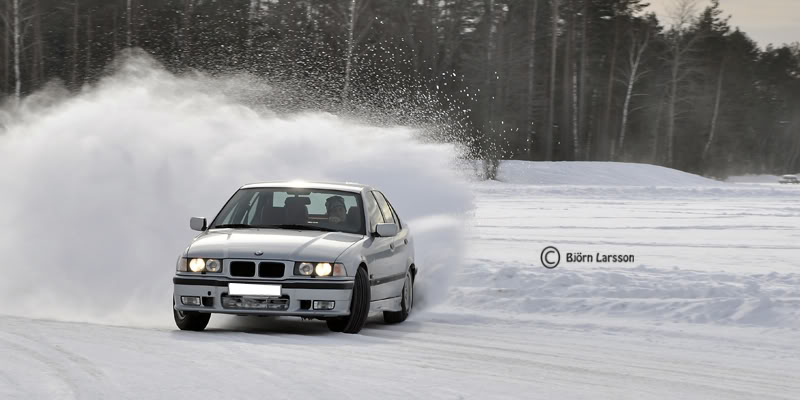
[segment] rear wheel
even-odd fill
[[[410,269],[406,274],[403,290],[402,289],[401,311],[394,312],[386,311],[383,312],[385,323],[399,323],[405,321],[410,313],[413,306],[413,279]]]
[[[174,308],[174,298],[173,300],[173,312],[175,323],[180,330],[198,331],[202,331],[205,329],[209,322],[211,315],[210,313],[189,312],[179,311]]]
[[[370,304],[370,288],[368,275],[364,268],[359,268],[356,274],[350,308],[350,315],[346,317],[330,319],[326,321],[330,331],[354,334],[359,332],[365,324],[368,316]]]

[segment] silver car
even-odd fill
[[[408,227],[381,192],[365,185],[345,183],[272,182],[245,185],[234,194],[210,224],[203,218],[191,218],[190,227],[201,232],[178,259],[174,279],[174,319],[179,329],[199,331],[205,329],[212,313],[271,316],[295,316],[325,320],[330,330],[357,334],[363,327],[370,312],[382,312],[386,323],[397,323],[406,320],[413,306],[413,285],[417,270],[414,260],[414,246]]]

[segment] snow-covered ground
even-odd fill
[[[757,175],[750,175],[732,176],[727,178],[726,182],[732,183],[743,184],[778,184],[781,178],[780,176],[763,174]]]
[[[718,183],[713,180],[673,169],[647,164],[636,164],[612,162],[538,162],[516,161],[503,161],[498,173],[498,181],[520,184],[547,185],[626,186],[683,186],[714,185]]]
[[[320,112],[277,116],[238,97],[254,83],[247,79],[172,75],[144,57],[121,62],[119,71],[72,97],[61,93],[36,93],[7,115],[0,138],[0,253],[0,399],[322,398],[545,399],[795,399],[800,397],[800,270],[800,186],[720,182],[656,166],[616,163],[502,163],[498,182],[471,182],[452,168],[458,147],[419,139],[425,132],[401,127],[374,127]],[[178,332],[171,321],[170,298],[174,259],[192,237],[186,225],[189,215],[213,215],[238,185],[255,180],[297,178],[370,182],[383,189],[416,233],[418,275],[415,311],[406,323],[390,327],[374,317],[360,335],[333,334],[321,322],[214,316],[208,332]],[[543,268],[539,256],[546,246],[556,246],[565,259],[568,253],[634,255],[631,263],[563,262],[553,270]],[[457,169],[468,172],[475,163],[466,163]]]
[[[471,183],[476,207],[467,227],[464,260],[418,278],[429,296],[406,323],[390,327],[375,317],[359,335],[330,334],[323,323],[284,319],[212,318],[212,328],[202,333],[180,332],[171,327],[106,326],[0,316],[0,398],[136,398],[269,398],[621,399],[797,399],[800,392],[800,188],[726,184],[662,168],[629,164],[503,163],[499,176],[506,181]],[[562,252],[633,254],[633,263],[563,263],[553,270],[542,268],[540,254],[545,246],[555,246]],[[436,303],[431,295],[432,280],[450,278],[450,286]]]
[[[730,183],[741,184],[764,185],[781,185],[780,181],[783,180],[783,175],[779,176],[773,175],[744,175],[742,176],[732,176],[726,179],[726,182]],[[785,175],[791,175],[800,176],[800,173],[789,173]]]

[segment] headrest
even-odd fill
[[[285,205],[290,205],[294,206],[301,205],[308,205],[311,203],[311,199],[308,197],[301,197],[296,196],[292,197],[287,197],[285,200]]]
[[[349,209],[346,216],[346,223],[351,226],[356,227],[359,223],[361,219],[360,214],[360,208],[356,206],[353,206],[349,208]]]

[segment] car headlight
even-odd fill
[[[307,276],[311,276],[313,274],[314,270],[314,265],[310,263],[299,263],[296,274]]]
[[[207,261],[206,259],[205,267],[207,272],[215,273],[220,271],[221,269],[221,263],[219,260],[215,259],[208,259]]]
[[[318,263],[315,268],[315,272],[317,276],[327,276],[331,275],[332,271],[332,265],[329,263]]]
[[[336,276],[346,276],[346,270],[343,264],[339,263],[332,263],[324,262],[320,263],[302,262],[298,262],[295,264],[294,273],[295,275],[319,277]]]
[[[222,268],[222,264],[221,260],[217,259],[213,259],[193,258],[188,261],[188,270],[192,272],[199,273],[207,272],[214,273],[220,272]]]
[[[196,259],[191,259],[189,262],[189,269],[193,272],[199,273],[204,271],[205,269],[205,260],[200,258],[194,258]]]

